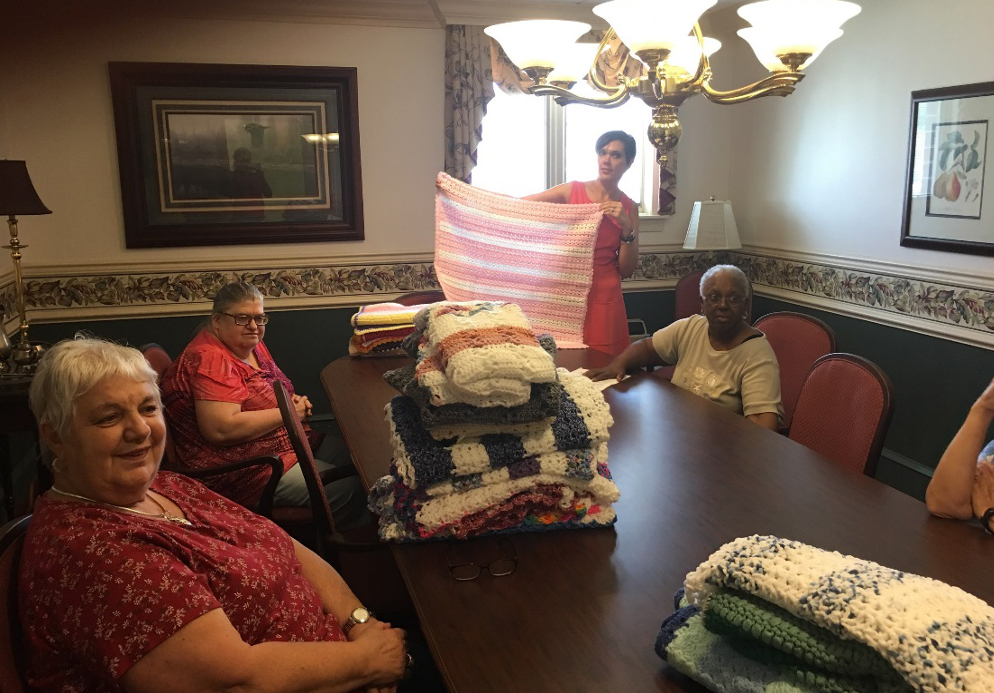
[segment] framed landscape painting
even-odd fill
[[[363,227],[356,74],[355,68],[155,63],[109,63],[122,189],[126,244],[128,248],[231,244],[363,240]]]
[[[993,173],[988,164],[988,142],[991,123],[994,119],[994,82],[912,92],[911,127],[901,244],[905,246],[977,254],[994,255],[994,221],[990,204],[985,211],[986,185]]]

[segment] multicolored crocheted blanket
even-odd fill
[[[686,599],[663,624],[655,647],[658,654],[680,670],[718,693],[760,693],[773,690],[783,693],[938,693],[948,691],[979,693],[994,690],[994,610],[983,601],[959,589],[931,579],[883,567],[874,563],[772,536],[750,536],[726,544],[686,577]]]
[[[546,420],[558,413],[562,388],[558,381],[530,385],[528,399],[521,405],[507,406],[500,404],[479,405],[461,402],[443,405],[432,404],[432,391],[419,383],[415,374],[416,364],[411,364],[383,374],[385,381],[417,404],[423,426],[433,431],[441,427],[453,427],[457,429],[468,427],[488,427],[495,432],[502,432],[501,428],[527,425]],[[557,347],[550,334],[538,335],[538,344],[554,359]],[[404,340],[404,347],[408,354],[417,357],[419,339],[416,334]],[[454,432],[443,437],[455,437],[463,434]],[[440,383],[436,387],[445,387]]]
[[[609,408],[602,394],[589,378],[558,368],[559,381],[562,385],[558,413],[548,427],[520,435],[493,432],[485,425],[478,429],[479,436],[439,440],[422,426],[420,412],[414,400],[403,396],[395,397],[386,407],[386,417],[390,427],[395,463],[404,482],[411,487],[427,487],[452,478],[481,473],[505,467],[524,458],[551,453],[596,448],[609,439],[608,429],[613,423]]]
[[[535,330],[551,333],[562,348],[582,347],[588,294],[593,274],[593,254],[598,228],[603,215],[597,204],[570,205],[520,200],[469,186],[440,172],[437,179],[436,211],[435,272],[447,298],[454,301],[501,300],[519,305]]]
[[[507,469],[504,480],[485,479],[479,474],[458,488],[453,487],[450,493],[431,496],[428,489],[407,487],[393,466],[390,474],[379,479],[370,491],[369,506],[379,517],[379,535],[383,540],[414,541],[436,538],[476,536],[491,533],[530,531],[543,529],[603,527],[613,524],[616,518],[612,505],[619,493],[606,464],[596,461],[591,451],[574,451],[574,464],[563,464],[564,455],[540,456],[539,460],[523,460]]]
[[[532,383],[553,382],[556,378],[554,360],[540,345],[528,322],[518,305],[490,302],[440,304],[418,314],[417,325],[424,323],[423,338],[419,346],[416,373],[419,383],[431,391],[432,404],[439,405],[463,402],[480,406],[517,406],[529,401]]]
[[[383,302],[363,306],[351,317],[351,325],[358,330],[363,328],[405,325],[413,325],[414,316],[423,309],[434,304],[425,304],[409,306],[391,302]]]

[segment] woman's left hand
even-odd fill
[[[600,209],[604,215],[614,220],[628,233],[631,229],[631,220],[620,201],[609,201],[600,202]]]
[[[306,396],[297,395],[295,394],[292,398],[294,406],[300,419],[304,420],[311,416],[312,412],[312,406],[309,400]]]

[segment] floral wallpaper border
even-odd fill
[[[296,299],[330,299],[338,305],[353,297],[355,304],[376,300],[375,295],[438,288],[431,262],[416,262],[296,268],[251,269],[238,271],[150,272],[87,276],[31,278],[26,281],[26,306],[32,320],[64,320],[67,310],[83,309],[85,318],[113,318],[124,309],[148,308],[153,315],[156,308],[166,306],[187,307],[199,312],[222,284],[239,279],[255,282],[267,297],[291,303]],[[959,339],[941,330],[948,325],[976,332],[974,341],[994,346],[994,292],[916,278],[738,252],[702,253],[643,252],[634,277],[624,283],[626,288],[638,290],[640,284],[672,281],[695,269],[702,269],[715,262],[734,262],[744,269],[762,294],[763,286],[794,294],[799,304],[807,297],[830,301],[889,314],[889,321],[913,330],[917,320],[924,330],[946,338]],[[9,324],[16,312],[14,287],[8,284],[0,288],[0,302]]]

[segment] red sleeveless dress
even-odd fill
[[[614,219],[605,216],[599,225],[594,252],[593,278],[588,296],[587,312],[584,327],[584,341],[589,347],[615,355],[619,354],[630,344],[626,311],[621,289],[621,276],[618,269],[618,253],[621,243],[621,227]],[[573,181],[569,204],[590,204],[583,182]],[[634,201],[622,192],[621,202],[626,213],[630,213]]]

